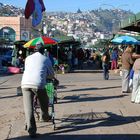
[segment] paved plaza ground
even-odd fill
[[[126,95],[122,95],[121,90],[121,78],[118,74],[114,74],[110,73],[110,79],[105,81],[103,77],[102,73],[71,73],[63,75],[61,74],[57,75],[58,80],[59,78],[60,84],[58,90],[58,102],[55,106],[56,129],[54,132],[52,122],[41,123],[37,121],[37,129],[38,137],[35,139],[46,140],[109,140],[140,140],[140,104],[134,104],[130,102],[131,94]],[[16,96],[16,90],[20,83],[22,74],[16,74],[18,75],[0,76],[0,105],[1,109],[0,114],[0,140],[8,139],[15,140],[26,140],[30,139],[27,132],[24,129],[24,113],[23,109],[22,96]]]

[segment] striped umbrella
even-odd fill
[[[23,46],[26,48],[35,48],[36,44],[41,43],[45,46],[50,45],[54,45],[58,43],[58,41],[52,38],[44,36],[40,37],[38,37],[33,39],[29,41],[25,44]]]

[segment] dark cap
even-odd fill
[[[36,45],[35,50],[37,52],[43,53],[44,51],[44,45],[40,42],[39,41]]]
[[[38,49],[43,48],[43,44],[41,42],[37,42],[36,47],[36,49],[40,50]]]

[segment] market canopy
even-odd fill
[[[15,45],[23,45],[28,41],[22,40],[17,40],[19,41],[15,41],[14,44]]]
[[[55,36],[52,38],[56,38],[54,39],[59,40],[59,43],[57,44],[62,45],[64,44],[65,46],[70,45],[77,45],[78,46],[79,45],[80,47],[81,43],[79,40],[74,40],[76,39],[72,36]]]
[[[139,34],[135,35],[131,34],[121,33],[117,32],[119,33],[115,34],[116,35],[112,38],[115,38],[120,37],[126,35],[134,38],[139,41],[140,41],[140,35]]]
[[[140,12],[138,13],[133,15],[126,19],[122,21],[121,20],[120,29],[131,31],[138,32],[140,32]]]
[[[54,36],[55,39],[59,40],[59,43],[67,42],[71,42],[76,40],[72,37],[74,36]]]
[[[121,44],[138,44],[139,42],[139,41],[132,37],[126,35],[124,36],[117,37],[111,40],[112,43]]]

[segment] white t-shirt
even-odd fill
[[[45,56],[38,52],[35,53],[27,57],[25,61],[25,68],[22,79],[21,83],[21,87],[24,88],[44,88],[44,87],[46,83],[46,79],[48,75],[54,75],[54,70],[53,70],[51,62],[49,58]]]

